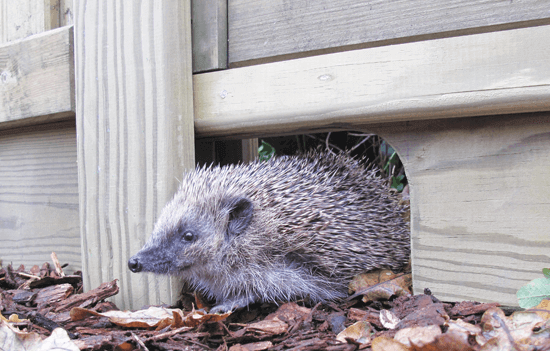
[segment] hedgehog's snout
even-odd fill
[[[134,256],[130,258],[128,262],[128,266],[131,271],[135,273],[141,272],[143,268],[143,266],[139,261],[139,259],[135,256]]]

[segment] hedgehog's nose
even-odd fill
[[[135,273],[142,271],[143,267],[142,265],[136,257],[134,256],[135,257],[131,257],[128,262],[128,266],[131,271]]]

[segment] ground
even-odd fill
[[[15,270],[10,266],[0,269],[0,310],[3,316],[0,328],[0,350],[27,350],[34,346],[37,350],[233,350],[426,350],[550,350],[550,308],[544,303],[531,312],[512,311],[517,309],[500,307],[497,303],[457,302],[441,302],[428,291],[423,294],[413,296],[407,290],[410,281],[406,274],[392,275],[385,271],[362,277],[353,283],[357,292],[344,301],[310,306],[306,300],[281,304],[254,304],[245,309],[223,315],[206,313],[208,306],[198,297],[191,294],[183,294],[180,308],[168,306],[152,306],[147,309],[133,312],[121,311],[113,304],[104,300],[118,292],[117,281],[108,282],[83,294],[80,274],[66,276],[54,258],[54,270],[46,263],[41,267],[35,266],[28,271],[22,266]]]

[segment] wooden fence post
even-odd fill
[[[152,230],[154,222],[166,201],[170,199],[184,170],[194,166],[194,147],[192,81],[191,14],[190,0],[138,0],[129,2],[104,0],[75,0],[75,59],[77,143],[78,151],[80,220],[82,241],[83,273],[85,289],[93,288],[106,281],[119,278],[120,291],[114,302],[121,308],[138,308],[145,304],[172,302],[179,287],[168,278],[157,278],[143,274],[132,274],[127,267],[127,259],[141,247]]]

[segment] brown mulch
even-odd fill
[[[278,306],[274,304],[256,304],[232,314],[220,322],[201,313],[166,310],[174,315],[174,320],[151,327],[135,324],[137,317],[124,317],[133,320],[121,326],[100,313],[119,310],[114,304],[104,300],[118,292],[116,281],[108,282],[86,293],[82,293],[82,280],[79,272],[66,276],[57,262],[52,269],[46,262],[42,267],[35,266],[28,270],[21,266],[15,269],[10,265],[0,270],[0,311],[5,318],[16,315],[19,321],[9,322],[12,326],[30,333],[35,332],[45,338],[51,335],[54,329],[62,327],[80,350],[233,350],[345,350],[370,349],[372,340],[379,336],[381,340],[391,340],[398,331],[407,328],[435,326],[445,333],[449,321],[460,319],[471,325],[481,325],[483,313],[499,304],[470,302],[441,302],[428,291],[421,295],[392,297],[388,300],[362,302],[361,296],[339,303],[318,304],[309,308],[306,302],[288,303]],[[369,322],[357,325],[369,328],[370,336],[363,340],[342,336],[337,340],[337,334],[357,322]],[[192,296],[184,295],[182,306],[189,306]],[[471,340],[471,349],[480,349]],[[195,323],[191,325],[186,322],[194,318]],[[508,315],[513,311],[503,311]]]

